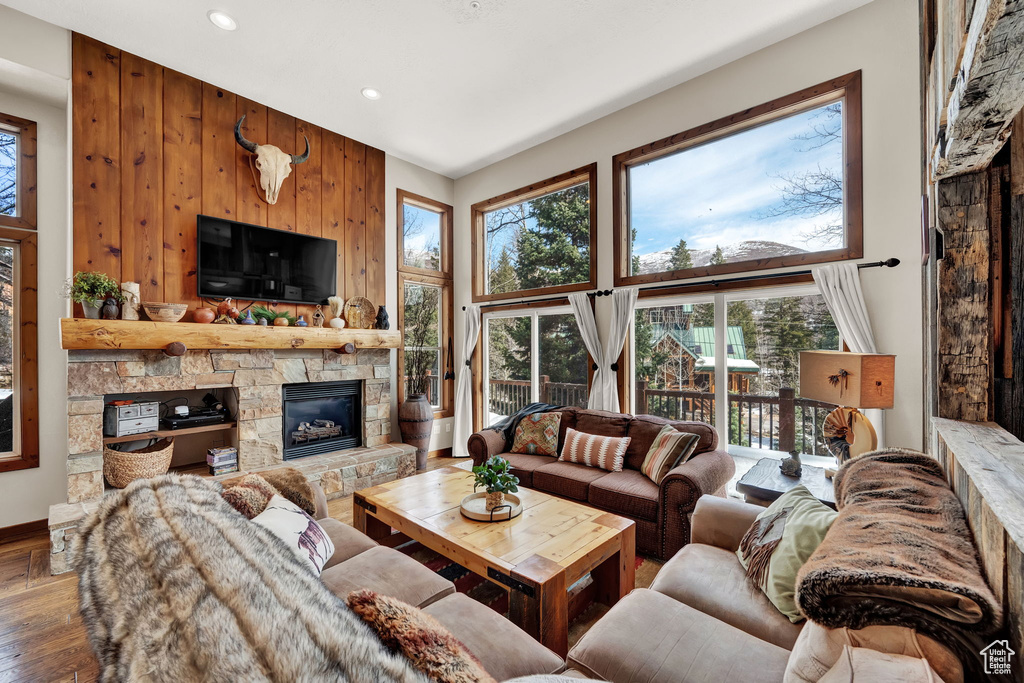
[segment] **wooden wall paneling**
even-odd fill
[[[991,379],[990,375],[989,292],[988,173],[983,171],[941,181],[938,185],[938,208],[937,225],[944,233],[945,255],[939,266],[938,355],[938,388],[939,416],[953,419],[983,421],[990,418]]]
[[[346,138],[345,147],[346,208],[345,215],[345,275],[344,286],[346,299],[358,296],[366,296],[366,259],[365,255],[366,241],[366,196],[365,187],[366,163],[366,146],[362,143]]]
[[[127,53],[122,53],[120,74],[121,144],[121,215],[122,252],[120,280],[140,283],[141,301],[164,301],[163,272],[163,160],[163,70],[160,66]]]
[[[345,188],[347,183],[345,157],[345,138],[333,132],[322,130],[322,163],[321,214],[322,236],[337,241],[337,296],[347,298],[345,285],[346,279],[345,245],[346,209],[346,195]]]
[[[75,33],[72,42],[74,67],[72,76],[73,106],[72,112],[74,189],[73,194],[73,261],[75,271],[101,271],[115,278],[121,275],[121,221],[120,126],[120,51]]]
[[[382,150],[366,147],[366,183],[365,188],[366,208],[365,247],[366,295],[376,306],[386,304],[386,230],[384,217],[385,187],[385,155]]]
[[[261,189],[258,184],[258,173],[251,164],[250,155],[235,143],[236,175],[236,220],[252,224],[268,226],[268,205],[260,196]],[[258,144],[264,144],[268,138],[267,110],[265,106],[238,96],[235,116],[230,131],[233,141],[233,130],[235,122],[245,114],[245,119],[241,128],[243,136],[247,139]]]
[[[204,82],[202,101],[202,214],[236,220],[235,194],[236,182],[235,143],[233,135],[233,127],[236,120],[236,99],[235,95]]]
[[[163,148],[164,179],[163,226],[164,258],[164,300],[175,303],[187,303],[192,310],[200,305],[197,289],[196,215],[202,213],[203,158],[202,149],[203,134],[202,119],[203,86],[200,81],[168,69],[164,71]]]
[[[235,158],[237,146],[234,140],[233,129],[236,119],[236,96],[232,93],[203,82],[202,89],[202,183],[201,198],[202,214],[236,221],[236,165]]]
[[[272,228],[296,232],[296,172],[299,166],[292,165],[292,171],[284,181],[276,203],[272,205],[266,205],[268,221],[267,226]],[[267,112],[267,129],[266,142],[278,147],[288,154],[297,154],[302,152],[303,146],[296,148],[294,144],[296,123],[294,117],[270,108]]]
[[[299,167],[292,165],[292,171],[283,183],[276,203],[272,205],[259,201],[266,208],[267,226],[276,229],[286,230],[294,232],[296,228],[296,169]],[[304,147],[294,148],[295,128],[295,118],[273,109],[267,109],[267,131],[265,140],[261,141],[278,147],[288,154],[301,153]],[[279,304],[276,308],[294,315],[305,314],[309,320],[310,311],[298,309],[303,307],[292,304]]]
[[[306,162],[294,167],[293,173],[295,177],[296,215],[295,226],[296,232],[316,236],[322,236],[321,213],[322,169],[322,158],[323,154],[320,128],[301,120],[295,120],[294,148],[298,154],[304,149],[305,140],[308,139],[310,146],[310,155]]]

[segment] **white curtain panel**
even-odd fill
[[[588,400],[588,409],[605,409],[605,393],[603,389],[608,371],[603,360],[603,351],[593,311],[587,294],[579,292],[570,294],[568,298],[586,348],[597,367],[594,373]]]
[[[821,293],[843,339],[851,351],[859,353],[878,353],[863,294],[859,271],[856,265],[851,263],[826,265],[812,270],[813,278]]]
[[[621,352],[631,323],[633,319],[638,292],[637,288],[620,288],[613,292],[611,325],[604,352],[604,359],[609,367],[605,375],[604,398],[604,409],[613,412],[620,412],[620,408],[617,389],[617,371],[611,369],[611,365],[615,363]]]
[[[466,306],[465,319],[465,334],[463,340],[463,355],[464,363],[458,372],[454,418],[453,455],[457,457],[468,457],[468,440],[473,432],[473,418],[472,373],[470,363],[477,344],[480,330],[480,307],[474,304]]]
[[[825,265],[811,270],[814,280],[828,307],[843,340],[852,352],[861,353],[878,353],[862,289],[859,270],[854,263]],[[885,413],[881,410],[865,410],[864,414],[876,428],[879,449],[885,447]]]

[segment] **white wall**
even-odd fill
[[[398,300],[397,251],[397,190],[399,189],[426,197],[453,206],[455,195],[454,182],[449,178],[389,155],[386,158],[385,180],[386,188],[385,201],[386,249],[387,253],[386,270],[388,279],[386,292],[392,326],[397,324],[398,316],[396,308]],[[429,450],[433,451],[452,447],[452,418],[435,419]],[[397,403],[399,374],[397,366],[397,352],[391,352],[392,374],[391,401],[393,435],[393,441],[401,441],[397,421]]]
[[[612,288],[612,232],[611,157],[616,154],[859,69],[863,73],[864,260],[874,261],[896,256],[904,262],[899,268],[865,270],[862,281],[880,351],[897,354],[896,407],[887,413],[888,444],[916,448],[922,446],[922,366],[920,246],[920,150],[917,4],[901,0],[878,0],[872,3],[474,173],[455,180],[455,285],[456,334],[462,336],[462,306],[471,301],[471,247],[470,208],[473,203],[595,161],[599,164],[598,205],[599,288]],[[598,327],[606,331],[611,301],[598,298]]]
[[[59,294],[63,282],[70,274],[70,188],[68,119],[66,106],[70,71],[70,38],[66,31],[0,5],[0,26],[4,27],[4,40],[0,42],[0,111],[37,122],[38,148],[38,331],[40,434],[40,467],[0,474],[0,528],[47,518],[49,505],[66,501],[67,428],[66,423],[66,352],[60,348],[58,320],[66,315],[67,303]]]

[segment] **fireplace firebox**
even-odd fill
[[[283,458],[287,460],[357,447],[362,444],[361,425],[362,382],[358,380],[293,384],[283,386]]]

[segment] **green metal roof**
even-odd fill
[[[713,327],[693,327],[692,332],[692,349],[697,356],[715,356],[715,332]],[[728,326],[727,331],[727,342],[728,346],[727,359],[747,359],[743,329],[739,326]]]

